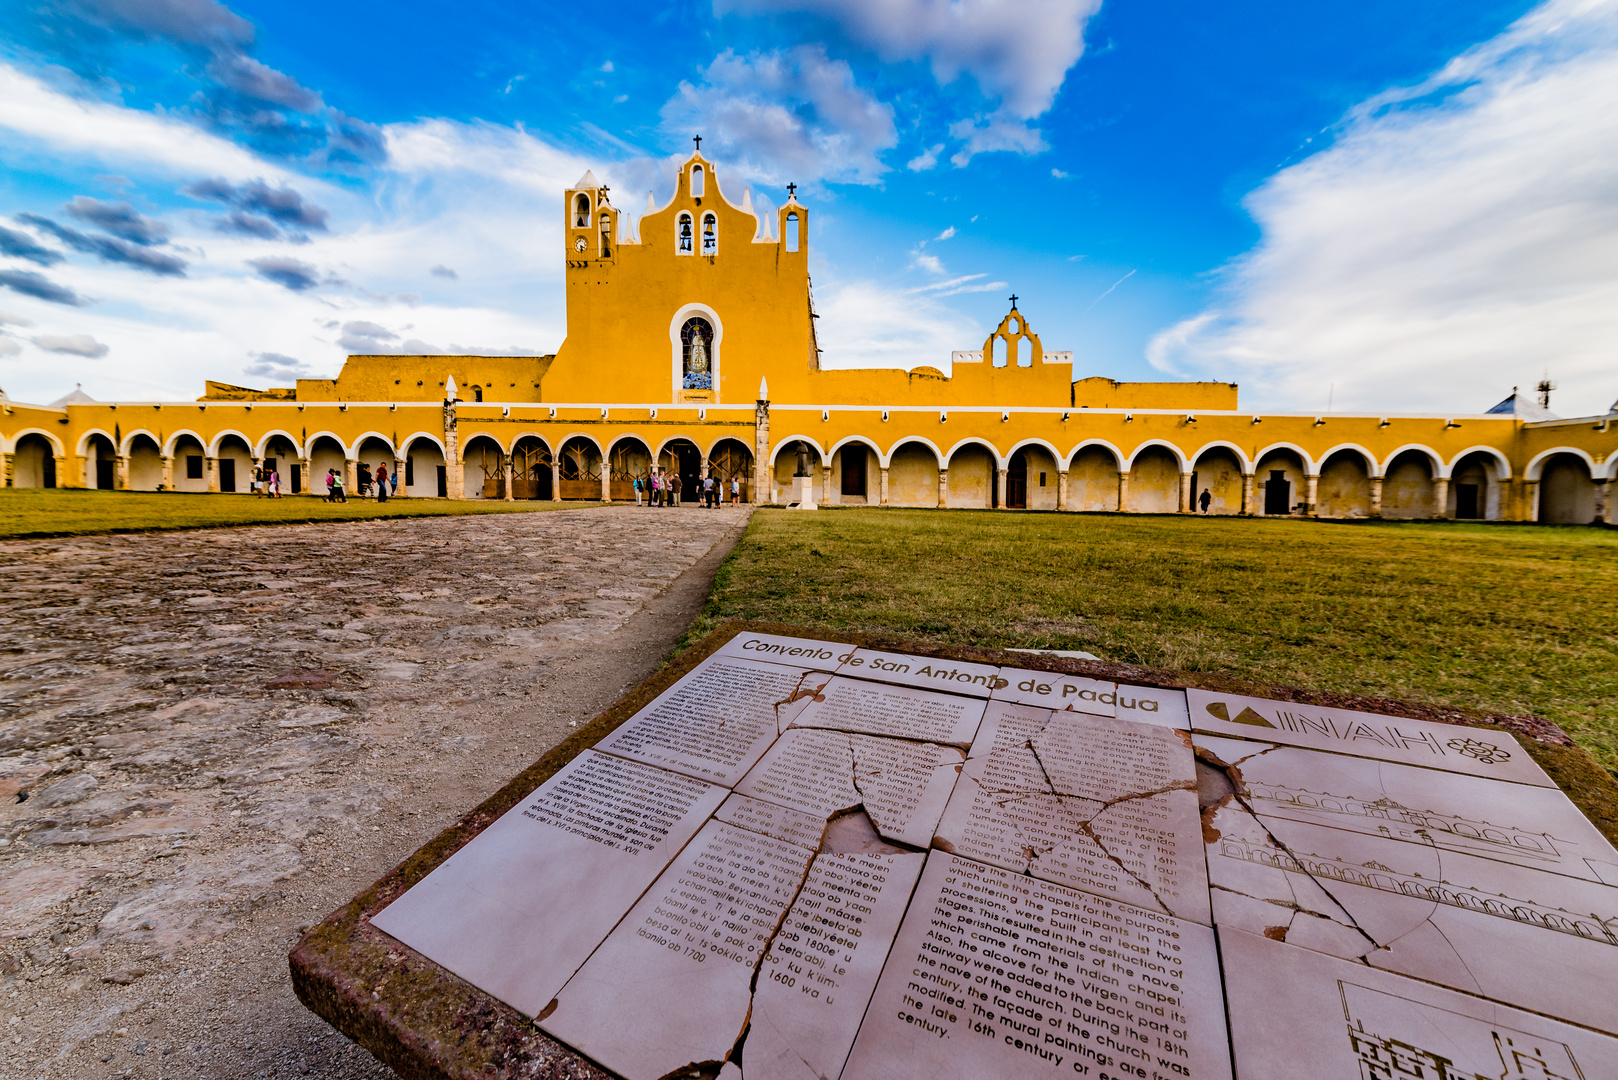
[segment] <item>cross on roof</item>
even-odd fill
[[[700,144],[703,138],[699,135],[693,136],[697,152],[700,152]]]
[[[789,197],[795,194],[796,189],[797,185],[794,183],[788,183],[787,188],[789,193]]]
[[[1015,308],[1018,298],[1016,294],[1012,294],[1010,297],[1010,301],[1013,308]]]

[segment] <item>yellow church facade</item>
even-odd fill
[[[807,262],[809,210],[793,195],[767,221],[746,198],[737,206],[722,194],[713,162],[695,153],[681,166],[673,200],[647,209],[632,234],[605,189],[588,172],[563,198],[568,334],[554,355],[535,357],[351,355],[335,380],[304,379],[291,388],[258,390],[210,382],[203,397],[185,402],[99,402],[79,393],[47,407],[0,399],[0,448],[7,487],[75,487],[178,491],[247,491],[254,468],[275,468],[285,491],[323,494],[329,470],[343,474],[352,493],[360,466],[399,474],[402,497],[633,501],[636,480],[679,475],[688,502],[705,476],[757,503],[1369,518],[1454,518],[1581,523],[1614,521],[1608,491],[1618,478],[1618,414],[1560,420],[1513,396],[1489,413],[1350,415],[1243,411],[1234,383],[1132,383],[1074,375],[1072,353],[1048,350],[1015,303],[981,347],[953,353],[948,369],[823,369]]]

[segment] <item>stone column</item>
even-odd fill
[[[458,454],[458,418],[455,402],[447,399],[443,405],[443,420],[446,473],[446,493],[448,498],[460,500],[465,498],[464,485],[464,476]]]
[[[885,466],[879,466],[879,505],[886,506],[889,504],[888,495],[888,485],[889,469]]]
[[[766,388],[761,379],[760,395],[756,402],[755,415],[755,432],[753,502],[758,505],[773,501],[773,481],[769,450],[770,443],[769,426],[770,421],[769,402],[765,394]]]
[[[1255,476],[1250,473],[1243,475],[1240,515],[1249,516],[1254,515]]]
[[[1370,517],[1374,519],[1382,518],[1383,477],[1377,476],[1370,479]]]
[[[1192,504],[1195,494],[1192,490],[1192,475],[1188,472],[1181,472],[1180,477],[1180,487],[1179,512],[1183,514],[1192,513]]]
[[[93,459],[83,455],[73,455],[72,459],[76,464],[76,472],[71,476],[66,475],[60,467],[57,473],[59,487],[62,483],[65,476],[73,486],[88,488],[94,487],[90,480],[90,463]]]
[[[345,493],[351,497],[357,496],[357,475],[358,459],[348,457],[345,461],[344,479]]]
[[[601,460],[600,477],[601,488],[600,495],[602,503],[611,503],[610,483],[611,473],[610,459],[604,455]],[[685,495],[682,491],[682,500]]]
[[[832,496],[832,468],[829,461],[822,466],[822,486],[821,503],[828,505],[835,505]]]
[[[1306,482],[1305,495],[1305,515],[1311,517],[1317,516],[1318,475],[1308,474],[1305,478]]]
[[[996,474],[997,509],[1006,510],[1007,484],[1008,469],[998,468]]]
[[[1445,519],[1449,518],[1448,500],[1449,478],[1439,477],[1433,480],[1433,510],[1432,517],[1436,519]]]
[[[307,494],[315,492],[315,488],[312,461],[312,457],[302,457],[298,459],[299,471],[299,481],[298,488],[300,493]],[[290,483],[287,490],[292,490]]]
[[[1523,512],[1521,520],[1532,522],[1539,522],[1539,501],[1537,495],[1538,481],[1525,478],[1522,483]]]
[[[14,453],[7,452],[0,455],[0,466],[3,466],[3,477],[0,477],[0,484],[7,488],[14,487]]]
[[[513,459],[511,455],[505,454],[503,462],[504,494],[504,501],[514,501],[514,486]]]
[[[552,502],[561,502],[560,487],[560,478],[559,459],[554,457],[550,467],[552,483]]]
[[[1609,488],[1608,481],[1604,478],[1594,478],[1593,483],[1594,507],[1593,524],[1606,524],[1609,505]]]
[[[1123,513],[1130,512],[1129,484],[1129,472],[1120,470],[1119,480],[1118,512]]]
[[[115,469],[114,486],[115,490],[129,490],[129,458],[125,455],[120,455],[115,458]]]
[[[70,478],[67,472],[68,457],[64,455],[51,455],[54,466],[54,481],[57,488],[65,487]]]
[[[1057,478],[1057,508],[1058,512],[1068,510],[1068,484],[1069,474],[1067,470],[1059,470]]]
[[[204,456],[204,474],[206,481],[206,490],[215,493],[220,491],[218,457]]]
[[[948,468],[943,468],[938,471],[938,508],[948,508]],[[886,502],[885,492],[886,486],[886,469],[884,469],[884,502]]]
[[[394,467],[390,475],[398,480],[398,488],[402,494],[408,495],[408,486],[405,482],[407,475],[407,461],[402,458],[396,458],[393,463]],[[287,478],[283,476],[283,487]],[[390,485],[390,498],[392,489]]]
[[[160,455],[160,490],[167,491],[174,491],[173,465],[174,460],[172,455]]]

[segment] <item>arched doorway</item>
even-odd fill
[[[407,445],[405,460],[404,494],[413,497],[431,497],[446,498],[448,494],[448,471],[445,457],[437,443],[427,437],[418,437]]]
[[[365,482],[361,467],[370,474],[372,485],[380,467],[385,466],[390,478],[397,466],[395,453],[390,443],[377,435],[364,438],[356,452],[356,461],[357,489],[364,489],[365,493],[374,496],[376,490]]]
[[[1449,491],[1449,512],[1454,518],[1462,520],[1497,520],[1500,515],[1501,476],[1499,462],[1493,455],[1481,452],[1474,452],[1463,457],[1453,466]]]
[[[728,501],[732,479],[738,480],[740,501],[744,504],[752,501],[752,491],[754,456],[751,449],[737,439],[722,439],[711,448],[709,458],[709,472],[722,487],[722,501]]]
[[[1069,510],[1099,512],[1119,510],[1120,477],[1119,460],[1112,450],[1104,446],[1091,445],[1083,448],[1074,455],[1069,466],[1068,505]]]
[[[1028,504],[1028,473],[1027,448],[1022,448],[1014,452],[1008,464],[1006,486],[1006,508],[1011,509],[1026,509]]]
[[[1307,487],[1304,463],[1296,452],[1286,448],[1277,448],[1266,451],[1260,458],[1255,468],[1255,484],[1257,499],[1265,516],[1286,516],[1304,511]]]
[[[1384,480],[1381,505],[1383,517],[1391,519],[1423,519],[1437,516],[1434,501],[1433,466],[1428,455],[1418,450],[1410,449],[1399,453],[1388,466]]]
[[[1371,514],[1371,492],[1370,471],[1364,456],[1357,451],[1345,448],[1332,453],[1322,465],[1317,485],[1317,515],[1322,518],[1368,518]]]
[[[499,444],[491,437],[478,434],[465,445],[462,454],[463,486],[463,498],[501,499],[505,498],[505,456]]]
[[[599,448],[584,436],[576,436],[563,443],[558,461],[560,494],[562,499],[599,501],[601,497],[601,460]]]
[[[1543,463],[1539,488],[1539,522],[1551,524],[1589,524],[1595,520],[1595,506],[1594,487],[1588,467],[1582,457],[1569,453],[1557,453]]]
[[[282,494],[298,494],[304,489],[304,479],[296,448],[290,439],[283,435],[276,435],[267,440],[264,447],[262,465],[266,478],[273,472],[279,474]]]
[[[1131,466],[1130,473],[1128,511],[1140,513],[1175,513],[1180,508],[1180,465],[1174,454],[1163,446],[1148,446],[1137,453]]]
[[[14,449],[12,484],[18,488],[55,488],[57,484],[56,460],[54,447],[45,436],[35,433],[29,433],[18,439]]]
[[[1192,468],[1191,499],[1190,511],[1211,515],[1235,515],[1242,512],[1244,479],[1241,464],[1235,453],[1227,447],[1210,447],[1198,456]],[[1202,496],[1206,491],[1208,498],[1207,510],[1203,511]]]
[[[994,453],[987,447],[979,443],[965,443],[956,447],[949,457],[947,465],[948,477],[946,503],[949,508],[987,509],[993,505],[997,463]]]
[[[161,487],[163,471],[160,447],[154,438],[144,433],[133,435],[129,440],[127,460],[127,486],[132,490],[155,491]]]
[[[609,457],[610,466],[609,481],[611,498],[615,501],[633,501],[635,497],[634,484],[636,480],[641,480],[644,491],[650,491],[648,485],[652,472],[651,452],[643,441],[634,437],[626,437],[613,443]]]
[[[813,486],[818,492],[822,475],[820,453],[811,441],[794,437],[788,437],[782,441],[776,451],[772,473],[773,491],[769,493],[771,502],[789,504],[797,500],[795,480],[800,442],[806,453],[808,473],[814,482]],[[825,501],[825,493],[821,492],[816,501]],[[893,490],[890,478],[890,498]]]
[[[218,491],[232,493],[249,491],[253,465],[252,450],[245,440],[239,436],[232,434],[221,437],[217,447]]]
[[[907,441],[894,448],[890,455],[888,496],[890,505],[914,507],[939,507],[939,463],[937,455],[931,447],[919,442]]]
[[[870,475],[871,466],[875,459],[869,447],[862,443],[852,442],[842,447],[835,455],[833,465],[834,476],[833,481],[839,496],[838,502],[848,504],[872,503]]]
[[[518,440],[512,452],[513,499],[548,500],[552,498],[552,483],[553,457],[547,444],[537,436],[527,435]]]
[[[116,451],[110,439],[98,433],[89,436],[86,441],[86,474],[85,479],[86,485],[102,490],[113,490],[116,486]]]
[[[680,482],[680,503],[693,502],[700,500],[701,454],[694,442],[684,438],[677,438],[665,443],[659,455],[658,466],[665,477],[679,476]]]
[[[202,492],[208,489],[205,465],[205,451],[199,440],[189,435],[183,435],[175,440],[172,453],[172,474],[174,490],[182,492]]]

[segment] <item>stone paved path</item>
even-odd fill
[[[747,511],[608,509],[0,543],[0,1077],[391,1077],[391,1073],[303,1009],[290,990],[284,955],[299,933],[381,874],[654,669],[696,612]],[[331,674],[308,687],[278,676],[314,669]]]

